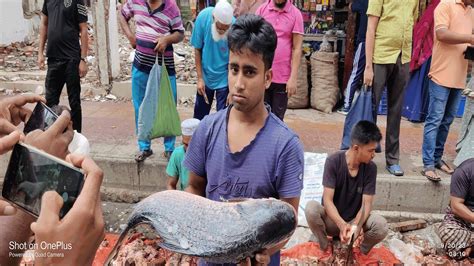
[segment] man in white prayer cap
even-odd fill
[[[233,16],[233,8],[231,4],[225,0],[219,0],[215,7],[209,7],[199,12],[195,22],[191,39],[191,43],[195,50],[195,58],[197,77],[197,89],[196,100],[193,117],[201,120],[209,114],[215,95],[217,111],[223,109],[227,106],[228,86],[228,71],[229,51],[227,39],[227,33],[231,25],[236,20]]]
[[[198,126],[200,122],[200,120],[193,118],[184,120],[181,124],[182,132],[182,145],[176,148],[171,155],[170,159],[167,166],[166,172],[168,176],[167,189],[172,190],[178,189],[183,190],[187,187],[189,178],[188,171],[183,164],[187,148],[192,138],[194,132]]]

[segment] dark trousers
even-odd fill
[[[69,103],[71,110],[71,116],[73,124],[73,128],[79,132],[81,132],[82,126],[82,113],[80,95],[81,91],[79,71],[79,65],[80,61],[72,59],[71,60],[53,59],[48,59],[48,69],[45,83],[46,91],[46,101],[48,106],[51,107],[59,104],[60,96],[65,83],[66,84]]]
[[[265,95],[264,100],[268,105],[270,105],[272,113],[273,113],[283,121],[285,113],[287,109],[288,101],[288,96],[286,90],[286,84],[272,83],[271,83],[270,87],[265,91]]]
[[[386,133],[385,144],[385,153],[387,165],[399,164],[399,138],[400,132],[401,112],[404,96],[404,92],[409,76],[409,63],[401,64],[401,53],[397,60],[396,64],[374,64],[373,97],[375,111],[379,109],[378,108],[384,87],[387,86],[387,103],[388,107]]]
[[[194,113],[193,118],[201,120],[207,115],[209,114],[213,103],[214,95],[215,93],[216,101],[216,108],[218,112],[226,107],[228,92],[229,92],[228,87],[223,88],[214,90],[209,89],[206,85],[205,90],[208,101],[209,99],[209,104],[206,103],[204,97],[198,93],[196,93],[196,102],[194,108]]]

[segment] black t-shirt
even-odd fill
[[[472,211],[474,211],[474,159],[469,159],[460,164],[456,169],[451,178],[450,191],[451,196],[459,198],[463,198],[465,200],[464,204]]]
[[[80,31],[79,24],[82,23],[87,22],[87,10],[82,0],[45,0],[43,6],[42,13],[48,17],[47,48],[46,56],[49,58],[62,59],[80,59]]]
[[[335,189],[333,201],[341,217],[347,222],[348,222],[355,218],[362,204],[362,198],[363,194],[368,195],[375,195],[376,187],[377,166],[372,161],[368,164],[360,164],[358,173],[356,177],[352,177],[349,172],[344,151],[340,151],[329,156],[326,160],[323,177],[323,187]]]

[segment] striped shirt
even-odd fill
[[[154,50],[157,38],[163,36],[169,35],[176,31],[184,32],[180,11],[174,0],[164,0],[161,6],[155,10],[151,10],[148,4],[147,0],[128,0],[123,6],[121,12],[124,17],[128,22],[133,16],[136,23],[136,51],[133,64],[138,70],[149,73],[156,59],[156,54]],[[164,56],[165,64],[170,76],[174,76],[175,72],[173,52],[173,47],[171,44],[165,49]],[[162,54],[158,54],[158,59],[160,66],[162,61]]]

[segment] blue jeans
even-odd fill
[[[207,97],[209,101],[209,104],[206,103],[204,97],[198,93],[196,93],[196,101],[194,109],[194,113],[193,117],[197,119],[202,120],[205,116],[209,114],[214,98],[214,93],[216,96],[217,106],[217,111],[223,110],[226,106],[227,97],[229,91],[227,86],[223,88],[214,90],[210,89],[205,85],[205,90]]]
[[[423,161],[425,170],[433,170],[441,161],[444,150],[444,146],[448,135],[450,125],[451,125],[455,117],[461,97],[461,89],[449,88],[441,86],[430,80],[429,83],[429,103],[428,112],[425,123],[422,150]]]
[[[139,70],[133,66],[132,69],[132,95],[133,105],[135,113],[135,122],[136,130],[138,127],[138,119],[139,109],[144,97],[149,74]],[[165,137],[164,140],[165,151],[174,151],[175,137],[172,137]],[[138,140],[139,151],[150,150],[151,146],[151,140]],[[169,76],[170,81],[175,102],[176,104],[177,97],[177,93],[176,76]]]

